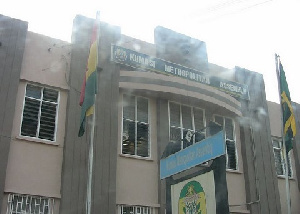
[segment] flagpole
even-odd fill
[[[284,159],[285,171],[285,178],[286,194],[286,198],[288,214],[291,214],[291,204],[290,191],[289,184],[288,171],[287,156],[284,133],[283,129],[283,125],[281,125],[281,130],[283,148],[282,151]],[[279,63],[278,58],[280,58],[280,56],[276,54],[275,53],[276,70],[278,82],[278,87],[280,104],[281,108],[281,121],[284,121],[283,120],[283,113],[282,106],[281,91],[280,78]],[[282,124],[284,122],[280,123]]]
[[[92,115],[92,120],[90,136],[89,149],[88,169],[87,189],[86,206],[86,214],[91,214],[92,196],[92,184],[93,170],[94,150],[94,134],[95,130],[96,112],[96,102],[97,94],[95,94],[94,101],[95,99],[94,107],[94,111]],[[100,29],[100,25],[99,21],[100,17],[100,13],[98,10],[96,15],[97,29],[97,50],[99,46]],[[97,54],[97,62],[99,58]],[[97,67],[96,70],[95,72],[97,72]],[[98,49],[97,52],[98,54]]]
[[[88,170],[87,189],[86,209],[86,213],[89,214],[91,213],[91,207],[92,189],[92,184],[93,166],[93,162],[94,150],[93,152],[94,144],[94,139],[95,121],[96,116],[95,113],[95,105],[94,108],[94,112],[92,118],[91,131],[90,135],[89,150]],[[95,96],[95,101],[96,99],[96,94]]]

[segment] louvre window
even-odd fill
[[[275,162],[275,166],[277,174],[277,175],[282,176],[286,175],[285,174],[285,163],[282,152],[282,140],[279,138],[274,138],[276,137],[272,138],[273,148]],[[290,177],[292,176],[292,172],[291,163],[290,153],[288,153],[287,161],[288,167],[288,176]]]
[[[181,144],[181,148],[185,148],[191,145],[204,139],[205,137],[205,133],[204,129],[205,125],[204,110],[197,108],[183,105],[171,102],[169,102],[169,106],[170,130],[170,141],[175,142]]]
[[[214,121],[222,126],[225,131],[226,152],[227,166],[228,169],[237,170],[237,163],[236,146],[234,126],[234,123],[233,119],[215,115],[214,117]]]
[[[35,196],[25,195],[13,194],[9,194],[8,199],[8,201],[7,214],[53,214],[54,200],[55,199],[50,198]]]
[[[132,96],[124,94],[123,97],[123,126],[122,153],[144,157],[149,157],[149,153],[150,148],[149,143],[149,124],[148,119],[149,115],[148,110],[148,99],[145,98]]]
[[[56,121],[57,110],[58,102],[58,95],[59,95],[58,91],[38,86],[28,84],[26,87],[26,91],[25,96],[21,129],[21,135],[26,136],[38,138],[53,141],[55,141]]]

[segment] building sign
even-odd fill
[[[174,76],[186,79],[214,87],[231,95],[240,98],[244,99],[249,100],[249,95],[248,86],[235,82],[208,75],[207,74],[190,68],[167,61],[144,54],[128,49],[119,46],[113,45],[111,47],[112,51],[111,55],[112,61],[128,66],[140,69],[146,71],[152,71]]]
[[[204,174],[202,174],[175,184],[171,185],[171,204],[172,213],[185,214],[195,213],[196,214],[215,214],[216,212],[215,188],[215,184],[213,170]]]
[[[225,154],[224,132],[221,131],[211,137],[210,137],[192,145],[176,153],[165,158],[160,161],[160,178],[163,179],[170,176],[178,173],[210,160]]]
[[[185,214],[192,213],[199,214],[205,214],[207,213],[206,204],[206,200],[205,193],[200,183],[194,180],[193,180],[184,185],[185,186],[181,189],[178,204],[178,208],[179,214]]]

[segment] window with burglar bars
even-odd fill
[[[23,114],[21,128],[21,135],[26,136],[53,141],[55,141],[56,120],[58,101],[59,92],[48,88],[27,84],[26,89],[23,111]]]
[[[122,150],[122,154],[127,154],[134,155],[142,157],[150,157],[149,129],[149,115],[148,110],[149,112],[148,102],[149,102],[147,98],[140,97],[123,94],[123,121]]]
[[[170,141],[174,142],[181,143],[181,149],[185,148],[191,145],[196,142],[198,142],[204,139],[206,135],[205,128],[204,130],[205,124],[204,110],[199,108],[178,104],[173,102],[169,102],[169,116],[170,122],[169,126],[170,130]]]
[[[34,196],[26,195],[13,194],[9,194],[8,199],[8,201],[7,214],[53,214],[54,203],[54,199],[50,198]]]
[[[222,126],[225,132],[226,152],[227,165],[227,169],[237,170],[237,160],[236,145],[235,136],[234,123],[233,119],[217,115],[214,115],[214,121]]]
[[[154,208],[150,207],[142,206],[133,206],[121,205],[119,206],[120,208],[120,214],[155,214],[154,212]]]
[[[282,148],[282,140],[279,138],[277,138],[273,137],[272,140],[275,163],[275,166],[277,174],[277,175],[282,176],[286,175],[285,174],[285,162],[283,157]],[[290,152],[289,152],[287,157],[288,171],[288,176],[291,177],[292,175],[291,161]]]

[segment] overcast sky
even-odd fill
[[[300,0],[186,0],[182,1],[164,0],[143,1],[139,0],[96,0],[72,1],[52,0],[47,2],[39,0],[10,0],[1,3],[0,14],[23,20],[29,22],[29,30],[38,33],[70,42],[73,18],[79,14],[95,19],[96,11],[100,11],[102,21],[121,27],[122,33],[148,42],[153,42],[154,28],[159,25],[206,42],[209,62],[229,68],[239,66],[263,74],[266,85],[267,100],[279,103],[274,53],[279,54],[286,74],[291,94],[292,101],[300,103],[300,86],[298,82],[300,78],[298,61],[300,46],[300,33],[299,29],[300,13]]]

